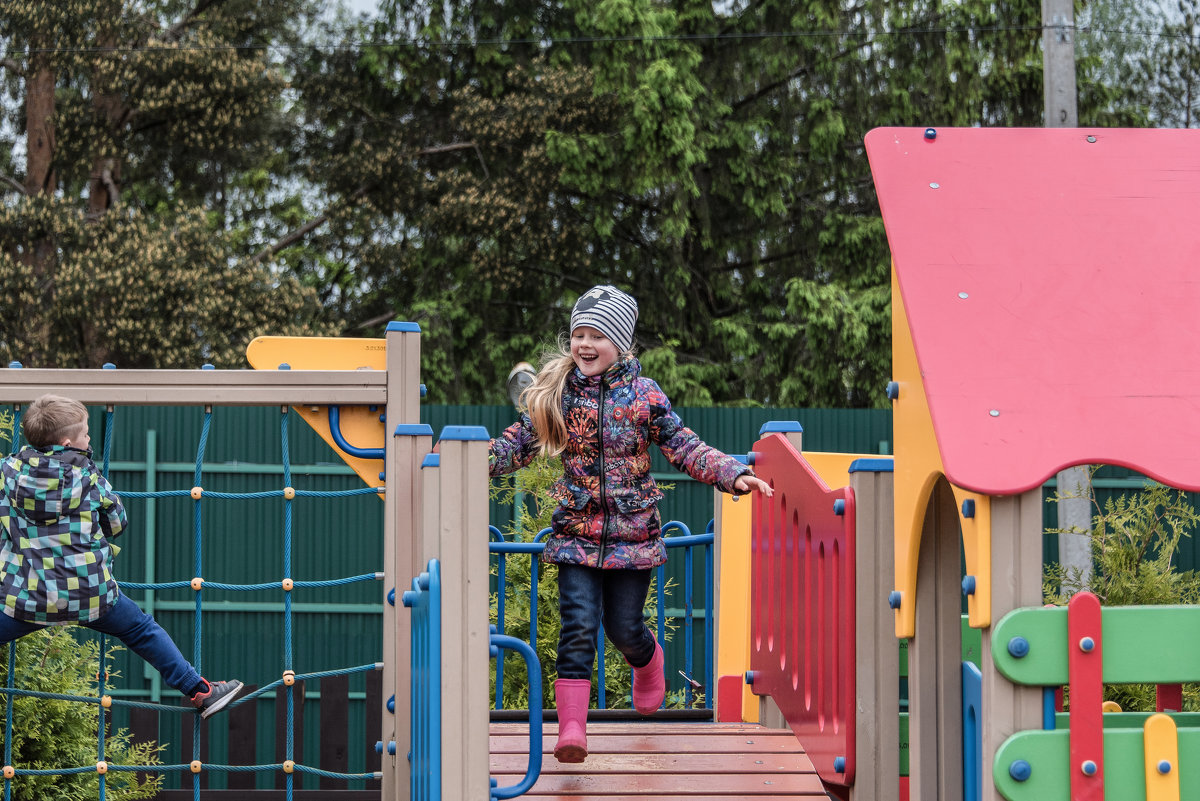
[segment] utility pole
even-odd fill
[[[1073,13],[1073,0],[1042,0],[1044,75],[1044,127],[1078,127],[1075,53],[1075,29]]]
[[[1042,0],[1044,77],[1044,126],[1050,128],[1073,128],[1078,126],[1073,7],[1073,0]],[[1060,499],[1057,505],[1059,536],[1059,562],[1068,570],[1078,569],[1085,583],[1092,573],[1092,559],[1090,541],[1092,508],[1089,470],[1087,466],[1076,466],[1059,472],[1057,476],[1057,490]],[[1070,358],[1070,354],[1062,354],[1062,358]]]

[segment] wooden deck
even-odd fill
[[[524,799],[582,801],[632,797],[642,801],[728,801],[733,798],[754,801],[791,801],[828,798],[805,752],[790,731],[769,729],[753,724],[676,723],[660,722],[588,722],[589,756],[583,764],[558,764],[552,752],[557,733],[557,723],[544,724],[542,775]],[[491,774],[502,788],[521,782],[528,763],[528,725],[521,723],[493,723],[490,730]]]

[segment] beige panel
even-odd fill
[[[885,588],[891,585],[894,575],[894,533],[893,529],[894,477],[891,472],[855,472],[850,475],[850,485],[854,493],[856,522],[855,577],[856,684],[855,781],[850,794],[851,801],[897,801],[899,794],[899,647],[894,632],[894,614],[888,604]]]
[[[379,371],[223,370],[64,370],[0,368],[0,403],[26,404],[48,392],[65,394],[91,405],[199,405],[233,406],[284,405],[381,405],[390,391],[389,374]],[[419,375],[400,374],[400,380],[415,381],[413,388],[404,390],[419,399]],[[388,337],[416,337],[420,334],[393,334]]]
[[[482,799],[489,797],[489,717],[490,693],[488,680],[490,639],[489,624],[488,491],[488,441],[441,440],[439,447],[441,493],[439,523],[443,585],[442,670],[443,798]]]
[[[1043,524],[1043,504],[1040,487],[1018,496],[992,498],[992,557],[993,573],[992,590],[993,620],[998,620],[1011,610],[1021,607],[1042,605]],[[982,681],[981,711],[983,783],[982,801],[999,801],[1000,797],[991,780],[991,768],[996,750],[1010,736],[1018,731],[1042,728],[1041,688],[1014,685],[997,672],[992,659],[993,649],[1005,649],[1006,643],[993,642],[991,628],[982,631],[981,665]]]
[[[909,720],[910,797],[924,801],[949,801],[962,798],[961,637],[961,580],[958,514],[950,486],[942,478],[935,486],[925,515],[918,562],[916,628],[908,649],[910,715]]]

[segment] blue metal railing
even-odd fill
[[[693,652],[696,625],[695,598],[697,592],[693,564],[694,547],[704,547],[704,677],[698,683],[685,682],[685,704],[692,706],[696,687],[713,687],[713,528],[711,522],[704,534],[693,535],[684,523],[673,521],[663,525],[663,536],[668,549],[683,548],[684,572],[682,591],[684,604],[682,621],[684,656],[683,673],[689,678],[694,676]],[[490,540],[489,549],[497,558],[497,629],[502,632],[506,629],[507,559],[510,554],[531,554],[529,642],[536,643],[538,639],[538,596],[539,560],[535,557],[541,554],[549,529],[541,530],[532,542],[512,542],[506,540],[498,528],[489,525]],[[657,586],[655,615],[659,642],[665,646],[667,612],[665,587],[667,575],[666,566],[655,568]],[[604,635],[602,630],[598,633],[597,654],[598,708],[606,708]],[[504,661],[501,657],[496,663],[496,709],[504,709]],[[712,692],[706,692],[704,702],[706,708],[712,709]]]
[[[491,779],[491,800],[508,799],[522,795],[530,790],[540,775],[542,752],[542,702],[543,698],[540,663],[534,649],[525,641],[509,636],[496,633],[493,626],[490,641],[491,656],[499,662],[503,662],[501,649],[517,651],[524,659],[529,680],[529,695],[530,703],[529,732],[530,744],[527,771],[521,782],[515,785],[499,788],[495,779]]]
[[[441,595],[440,567],[437,559],[430,559],[427,571],[413,579],[413,589],[402,594],[403,605],[412,609],[411,737],[410,798],[414,801],[441,801]]]

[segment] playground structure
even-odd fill
[[[1189,221],[1197,195],[1200,139],[1193,131],[876,129],[865,138],[893,257],[893,357],[894,471],[863,463],[845,485],[823,481],[799,447],[800,433],[769,433],[753,447],[757,471],[777,488],[775,499],[756,499],[752,524],[748,680],[764,700],[761,717],[788,724],[804,744],[829,791],[842,798],[896,798],[894,652],[882,635],[887,621],[908,646],[908,794],[918,799],[1180,799],[1199,795],[1191,715],[1112,715],[1101,712],[1102,683],[1158,683],[1161,711],[1179,712],[1179,683],[1200,678],[1193,646],[1200,610],[1180,607],[1101,609],[1084,593],[1067,609],[1042,609],[1042,484],[1059,470],[1083,463],[1127,466],[1175,488],[1194,491],[1200,484],[1200,459],[1193,448],[1199,387],[1190,368],[1190,331],[1200,294],[1192,273],[1200,247]],[[968,624],[982,633],[978,670],[962,665],[961,596],[966,595]],[[726,658],[718,707],[741,701]],[[1054,689],[1070,684],[1071,714],[1054,714]]]
[[[902,129],[873,130],[866,141],[893,256],[894,461],[804,453],[798,426],[766,431],[752,449],[756,471],[776,486],[775,498],[717,504],[717,718],[791,727],[831,795],[876,801],[900,798],[897,637],[907,640],[909,685],[908,796],[921,801],[1115,798],[1160,801],[1200,796],[1196,729],[1188,716],[1166,714],[1119,722],[1098,709],[1101,682],[1176,683],[1198,679],[1197,610],[1186,608],[1099,610],[1084,596],[1069,609],[1042,609],[1042,483],[1059,469],[1080,463],[1124,465],[1180,489],[1200,490],[1194,407],[1200,388],[1187,351],[1200,287],[1190,274],[1199,249],[1189,222],[1195,206],[1200,139],[1191,131]],[[5,371],[0,402],[25,404],[44,391],[60,391],[93,405],[149,404],[274,405],[297,408],[371,483],[385,464],[385,602],[382,796],[463,799],[489,795],[487,666],[486,431],[468,429],[443,431],[433,460],[433,433],[419,421],[419,330],[394,323],[371,363],[305,362],[302,354],[258,371]],[[400,596],[431,587],[433,559],[440,568],[440,701],[434,742],[411,729],[414,646]],[[966,594],[968,625],[982,632],[978,682],[962,667],[961,598]],[[1047,687],[1071,685],[1070,716],[1047,712]]]

